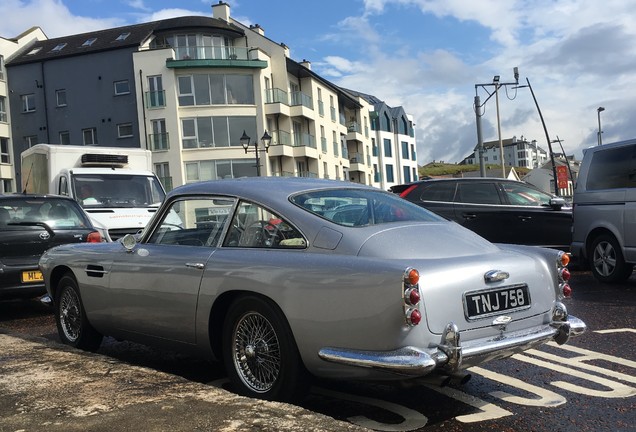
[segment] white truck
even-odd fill
[[[114,241],[129,233],[134,234],[144,228],[165,197],[165,192],[158,178],[152,171],[151,152],[143,149],[127,148],[38,144],[21,153],[21,175],[22,189],[25,193],[66,195],[75,198],[82,206],[106,241]]]

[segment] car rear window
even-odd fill
[[[61,199],[41,198],[15,198],[0,201],[0,226],[7,227],[19,226],[23,223],[43,222],[53,229],[74,229],[88,227],[90,223],[79,207],[73,201]]]
[[[413,221],[445,221],[441,217],[398,196],[387,192],[362,189],[333,189],[308,192],[292,196],[291,201],[295,204],[323,218],[344,226],[367,226],[394,222]]]

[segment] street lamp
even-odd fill
[[[255,154],[256,166],[257,174],[260,178],[260,162],[259,151],[264,151],[267,153],[272,139],[266,130],[261,138],[263,149],[259,149],[258,141],[253,142],[254,150],[249,150],[251,138],[247,135],[245,129],[240,139],[240,142],[246,154],[249,152],[254,152]]]
[[[601,133],[602,135],[601,120],[600,113],[606,109],[603,107],[599,107],[597,108],[598,122],[598,133],[597,131],[598,145],[601,146],[602,144],[602,138]]]

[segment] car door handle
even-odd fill
[[[469,220],[474,219],[478,216],[476,214],[470,213],[463,213],[462,216],[463,218]]]
[[[528,221],[532,219],[532,216],[518,216],[519,219],[523,222],[524,222]]]
[[[197,269],[202,270],[205,268],[205,264],[201,263],[185,263],[185,266],[188,267]]]

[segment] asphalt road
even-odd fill
[[[309,410],[372,429],[388,431],[589,431],[627,432],[636,430],[636,274],[622,285],[602,285],[595,281],[589,272],[575,271],[571,281],[575,296],[566,302],[569,312],[585,321],[590,331],[563,346],[551,345],[471,370],[471,379],[466,384],[441,387],[438,382],[420,380],[402,384],[380,384],[316,381],[311,394],[301,405]],[[160,351],[139,345],[107,339],[100,350],[102,354],[136,365],[145,366],[202,383],[223,386],[225,379],[221,366],[178,354]],[[53,317],[49,309],[35,302],[0,302],[0,327],[11,331],[58,341]]]

